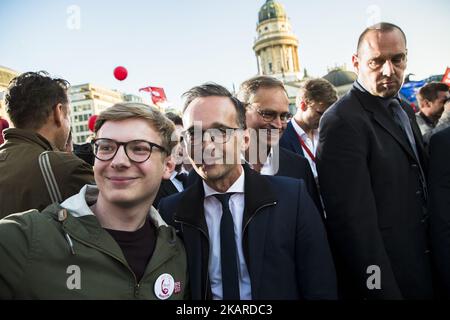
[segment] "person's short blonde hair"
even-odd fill
[[[136,103],[133,102],[129,103],[119,103],[112,106],[100,113],[96,120],[94,131],[96,135],[105,122],[110,121],[117,121],[129,119],[141,119],[147,121],[154,130],[160,134],[161,140],[161,146],[165,148],[169,156],[173,148],[177,145],[178,141],[172,141],[172,137],[175,127],[172,121],[170,120],[156,108],[142,103]]]

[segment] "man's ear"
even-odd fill
[[[305,101],[303,99],[300,104],[300,108],[302,111],[306,111],[307,109],[307,105]]]
[[[171,156],[173,155],[168,155],[164,161],[164,169],[162,179],[168,180],[171,176],[175,169],[176,164],[175,159]]]
[[[242,130],[242,138],[241,149],[240,151],[244,153],[249,148],[251,140],[250,135],[249,129],[248,128],[244,130]]]
[[[355,70],[358,75],[359,73],[359,59],[357,55],[358,54],[353,54],[352,58],[352,62],[354,69]]]
[[[429,100],[425,99],[424,98],[421,102],[420,107],[426,109],[432,108],[431,107],[431,102]]]
[[[53,110],[53,119],[55,124],[58,128],[62,126],[65,118],[65,111],[64,106],[60,103],[58,103]]]

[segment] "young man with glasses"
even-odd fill
[[[79,193],[60,204],[53,204],[41,212],[35,210],[9,216],[0,222],[0,299],[185,299],[187,291],[187,268],[185,251],[173,228],[168,226],[152,206],[162,177],[169,177],[174,167],[170,152],[177,142],[171,140],[175,125],[154,108],[143,104],[127,103],[112,106],[99,115],[96,123],[93,147],[95,156],[94,173],[97,186],[85,185]]]
[[[251,132],[252,137],[249,148],[245,151],[245,158],[248,164],[255,170],[266,175],[273,175],[286,176],[304,180],[308,191],[315,203],[320,213],[323,213],[322,206],[314,177],[308,163],[304,156],[298,155],[284,148],[281,144],[279,146],[279,140],[286,126],[292,115],[289,112],[289,100],[283,83],[275,78],[268,76],[257,76],[243,82],[238,93],[238,97],[244,104],[246,108],[246,123]]]
[[[240,101],[233,97],[227,89],[216,84],[208,83],[191,89],[183,95],[186,99],[183,115],[185,144],[195,171],[201,178],[181,193],[162,199],[159,208],[165,221],[176,226],[182,235],[186,247],[191,287],[192,299],[256,300],[261,299],[336,299],[335,272],[323,224],[315,206],[308,194],[302,180],[261,175],[242,164],[241,155],[248,148],[250,136],[245,123],[245,109]]]

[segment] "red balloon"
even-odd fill
[[[95,126],[96,121],[98,116],[96,115],[91,115],[93,116],[89,117],[88,123],[88,127],[90,131],[94,132]]]
[[[127,78],[128,72],[126,68],[121,66],[114,68],[114,76],[117,80],[122,81],[126,79]]]
[[[1,129],[0,131],[4,131],[2,130],[9,128],[9,124],[7,120],[5,119],[0,118],[0,129]]]

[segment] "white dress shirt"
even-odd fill
[[[178,173],[177,171],[174,171],[171,176],[170,179],[170,180],[175,187],[178,191],[178,192],[182,192],[184,189],[182,182],[180,180],[176,179],[176,177]]]
[[[222,206],[218,199],[212,195],[221,193],[209,187],[203,180],[204,191],[205,191],[204,207],[205,217],[208,229],[209,239],[209,264],[208,268],[211,286],[212,294],[214,300],[223,300],[221,261],[220,230],[220,225],[222,214]],[[250,279],[244,256],[242,245],[242,225],[245,202],[244,197],[244,188],[245,176],[243,171],[241,175],[227,191],[226,193],[236,193],[230,197],[229,206],[233,219],[236,245],[239,265],[238,270],[240,294],[241,300],[251,300],[251,286]]]
[[[291,119],[291,122],[296,132],[301,138],[314,156],[316,156],[317,147],[319,142],[319,133],[318,129],[314,130],[313,133],[313,139],[311,140],[305,132],[297,123],[294,119]],[[313,175],[317,182],[317,176],[318,176],[315,162],[313,160],[302,146],[301,146],[303,150],[304,154],[310,165]]]
[[[269,153],[265,162],[261,168],[260,173],[262,175],[266,175],[273,176],[278,172],[279,166],[279,149],[277,149],[277,155],[278,156],[274,157],[274,150],[275,149],[271,148]],[[241,155],[241,159],[250,166],[251,169],[254,169],[254,166],[249,162],[245,159],[244,155]]]

